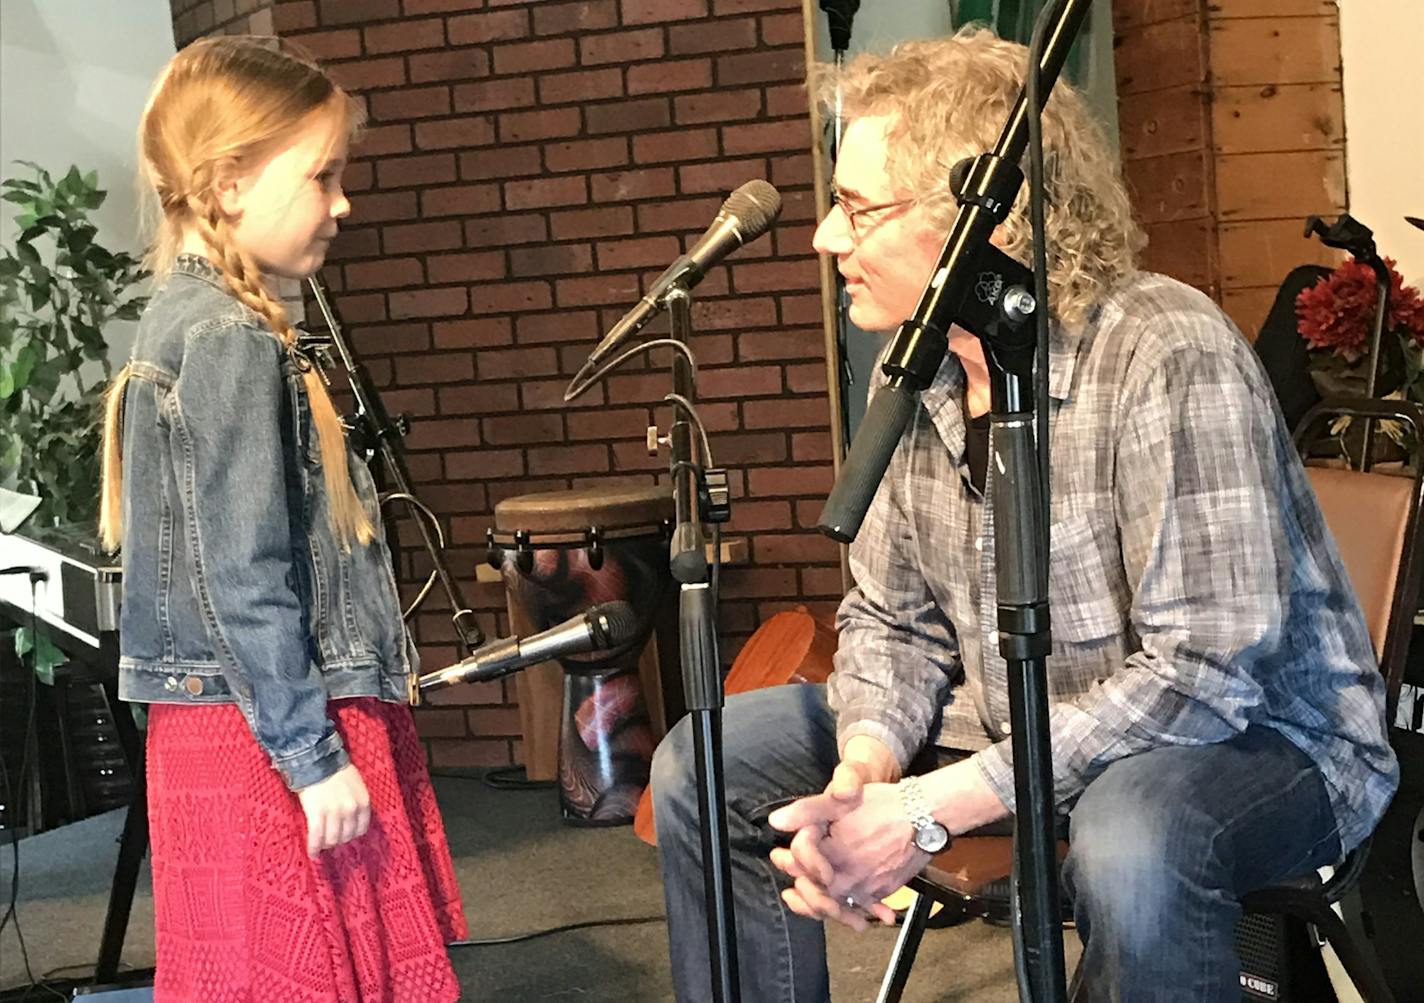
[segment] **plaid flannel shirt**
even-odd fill
[[[1055,799],[1061,811],[1112,761],[1154,747],[1222,742],[1255,723],[1275,728],[1321,767],[1346,849],[1367,836],[1392,796],[1399,775],[1383,719],[1384,687],[1361,611],[1265,376],[1247,342],[1207,297],[1166,277],[1142,273],[1106,298],[1079,330],[1054,332],[1050,354],[1052,501],[1050,592],[1053,646],[1047,663]],[[992,455],[984,496],[972,487],[964,459],[963,370],[951,353],[923,397],[849,554],[856,583],[839,608],[840,645],[829,687],[841,748],[851,735],[868,734],[885,742],[905,766],[926,743],[971,751],[986,781],[1011,810],[1014,802],[1006,664],[997,650]]]

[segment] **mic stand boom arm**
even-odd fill
[[[355,359],[319,279],[313,275],[307,280],[310,290],[327,326],[330,343],[339,356],[357,405],[352,420],[354,445],[362,452],[379,454],[385,472],[395,487],[395,493],[418,509],[422,508],[415,499],[401,444],[410,424],[405,415],[392,419],[364,366]],[[458,583],[449,572],[440,541],[434,536],[429,520],[417,517],[415,521],[437,577],[449,600],[453,624],[466,655],[484,643],[484,637]],[[411,703],[419,704],[419,691],[412,683]]]

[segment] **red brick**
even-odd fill
[[[482,430],[486,441],[495,444],[524,445],[530,443],[561,442],[564,436],[563,416],[559,413],[538,413],[485,419],[482,423]]]
[[[424,283],[424,272],[421,262],[415,258],[386,258],[379,261],[345,265],[345,278],[350,289],[375,289],[417,285]]]
[[[813,191],[809,189],[799,191],[782,191],[783,208],[780,220],[784,223],[800,221],[814,221],[818,218],[818,214]]]
[[[809,596],[826,596],[839,598],[844,595],[845,589],[840,568],[822,568],[808,567],[800,569],[801,587],[801,594]],[[814,528],[814,522],[806,524],[808,528]]]
[[[634,100],[591,105],[584,110],[588,134],[612,133],[629,134],[671,125],[670,113],[667,98]]]
[[[626,206],[614,206],[606,208],[573,210],[551,213],[550,221],[553,238],[561,240],[585,237],[595,237],[634,233],[633,208]]]
[[[374,354],[420,352],[430,350],[430,336],[429,325],[422,323],[406,323],[402,324],[360,325],[351,329],[350,334],[353,348],[359,355],[366,356]]]
[[[673,100],[675,119],[679,125],[695,124],[710,122],[720,123],[757,118],[761,114],[762,102],[762,91],[755,89],[721,90],[697,94],[677,95]]]
[[[764,122],[732,125],[724,127],[721,131],[724,152],[729,156],[753,153],[804,149],[810,140],[810,126],[794,122]]]
[[[830,419],[827,400],[822,397],[807,398],[784,398],[772,401],[748,401],[743,406],[743,425],[748,429],[765,428],[820,428],[828,426]]]
[[[587,181],[582,175],[515,181],[508,182],[505,186],[506,207],[512,210],[586,204],[589,199]]]
[[[622,20],[624,24],[666,22],[706,17],[708,13],[707,0],[622,0]]]
[[[370,157],[412,152],[411,126],[403,123],[382,126],[369,126],[361,131],[355,150],[357,156]]]
[[[570,438],[575,439],[612,441],[630,439],[643,440],[649,421],[647,408],[636,407],[632,408],[619,408],[577,413],[569,421]],[[561,394],[563,381],[551,387],[551,406],[562,406]]]
[[[540,102],[545,105],[573,102],[583,103],[587,101],[624,96],[622,70],[617,68],[598,69],[557,74],[541,75],[538,80]]]
[[[506,113],[499,115],[499,133],[501,143],[519,142],[577,135],[582,125],[579,108],[569,107],[523,112]]]
[[[415,709],[412,713],[416,726],[417,734],[422,738],[459,738],[467,735],[465,711],[455,708],[442,708],[423,707]]]
[[[377,59],[366,59],[333,65],[329,69],[332,76],[345,90],[365,90],[370,88],[399,86],[407,82],[405,63],[401,57],[388,57]]]
[[[434,397],[430,389],[424,388],[414,389],[394,389],[383,392],[383,399],[392,413],[407,412],[419,416],[428,415],[434,411]]]
[[[744,598],[787,598],[797,595],[797,570],[792,568],[750,567],[729,567],[724,569],[720,595],[729,599]],[[737,531],[746,531],[749,527],[739,525],[744,509],[752,507],[750,502],[747,506],[734,506],[731,525]],[[787,502],[761,502],[756,504],[788,508]],[[762,528],[787,529],[788,525],[783,523]]]
[[[737,330],[776,322],[776,302],[769,298],[745,296],[740,296],[734,299],[713,299],[699,298],[693,305],[693,316],[697,323],[698,330]]]
[[[421,193],[422,215],[427,216],[470,215],[497,212],[501,206],[499,186],[495,184],[481,184],[429,189]]]
[[[792,257],[804,255],[811,249],[815,229],[814,225],[789,226],[779,227],[772,232],[777,255],[784,257]]]
[[[574,3],[552,4],[545,1],[534,8],[534,29],[537,34],[552,34],[573,33],[615,27],[618,23],[618,15],[614,0],[598,0]]]
[[[403,0],[406,15],[465,11],[485,6],[482,0]]]
[[[830,461],[833,457],[833,445],[830,431],[823,432],[806,432],[794,434],[792,438],[792,458],[798,462]],[[829,414],[827,405],[826,414],[827,423],[829,421]],[[826,370],[822,365],[821,371],[823,378]]]
[[[465,179],[508,178],[542,173],[539,146],[515,147],[501,147],[460,154],[460,176]]]
[[[467,245],[473,247],[494,247],[541,241],[547,239],[547,221],[542,214],[506,214],[467,221],[465,228],[465,240]]]
[[[797,0],[716,0],[716,15],[723,16],[744,13],[777,10],[801,10],[801,3]]]
[[[734,360],[734,338],[729,334],[703,334],[694,335],[689,346],[694,353],[699,365],[720,365],[731,364]]]
[[[360,295],[338,295],[335,299],[338,314],[348,325],[366,322],[382,321],[387,319],[385,297],[378,293]]]
[[[676,192],[675,176],[672,168],[659,168],[591,174],[590,179],[592,200],[597,203],[611,203],[646,198],[668,197]]]
[[[822,331],[815,329],[786,330],[779,329],[770,331],[744,332],[738,338],[740,357],[746,361],[757,361],[820,358],[824,356],[825,347]]]
[[[711,220],[719,209],[723,200],[715,197],[702,198],[684,198],[669,202],[641,204],[637,206],[638,232],[642,233],[666,231],[692,234],[694,227]]]
[[[488,53],[483,49],[448,49],[440,52],[414,54],[408,57],[411,79],[415,83],[475,79],[488,76],[490,72],[490,61]]]
[[[637,163],[684,162],[702,160],[718,156],[717,132],[712,129],[691,130],[685,129],[678,131],[637,135],[633,138],[634,158]]]
[[[737,366],[718,369],[702,369],[699,374],[699,395],[708,398],[755,396],[762,395],[779,395],[782,391],[782,370],[777,366]]]
[[[533,78],[515,77],[483,81],[455,86],[453,94],[453,105],[456,112],[494,110],[532,106],[535,100]]]
[[[414,317],[452,316],[465,313],[467,308],[467,295],[464,288],[442,288],[390,293],[389,317],[396,320]]]
[[[438,322],[431,327],[436,348],[456,348],[465,347],[480,348],[512,344],[511,324],[507,317],[481,317],[472,319]]]
[[[664,267],[681,253],[681,247],[676,238],[669,236],[649,237],[615,241],[605,241],[597,243],[598,267],[602,270],[613,270],[652,267]]]
[[[437,284],[481,281],[504,278],[506,273],[505,256],[501,251],[480,252],[434,255],[427,257],[426,264],[431,282]]]
[[[636,471],[666,471],[668,462],[665,456],[648,456],[644,442],[635,440],[621,440],[610,443],[613,456],[613,469],[621,472]]]
[[[579,38],[579,62],[585,66],[590,66],[615,63],[622,65],[641,60],[660,59],[664,54],[663,32],[655,28],[587,36]]]
[[[360,31],[350,29],[315,32],[304,32],[292,39],[315,58],[323,62],[335,59],[353,58],[362,54]]]
[[[575,48],[572,39],[552,39],[536,42],[500,45],[494,48],[494,70],[500,74],[514,74],[530,72],[539,72],[570,67],[575,64]]]
[[[475,285],[470,288],[472,313],[480,314],[521,312],[533,309],[550,309],[553,304],[548,282],[534,281],[530,282],[507,282],[491,285]],[[489,373],[483,373],[487,378]]]
[[[397,378],[402,385],[417,384],[464,382],[474,380],[474,360],[469,353],[442,352],[398,357],[395,361]],[[462,428],[472,427],[474,423],[464,419],[460,424]],[[471,434],[471,445],[478,444],[478,434]],[[430,443],[423,441],[423,446]]]
[[[374,93],[369,96],[370,117],[379,121],[424,118],[449,114],[451,109],[449,87],[440,86],[412,87]]]
[[[504,736],[517,737],[521,735],[520,713],[518,707],[490,707],[466,711],[471,735],[483,736]]]
[[[451,44],[461,45],[524,38],[529,36],[529,16],[527,11],[522,9],[503,10],[452,17],[448,19],[448,31]]]
[[[495,143],[495,132],[491,120],[485,116],[468,116],[460,118],[415,124],[415,140],[418,147],[425,150],[430,150],[489,145]]]
[[[347,193],[369,190],[374,184],[374,171],[370,161],[361,161],[349,163],[342,177],[343,186]]]
[[[766,46],[798,46],[804,44],[805,26],[803,17],[799,12],[765,16],[761,18],[761,37]]]
[[[770,433],[742,434],[719,434],[713,443],[714,454],[719,464],[740,466],[752,463],[768,463],[785,461],[788,456],[787,437],[783,432]]]
[[[794,534],[781,534],[763,533],[752,537],[753,560],[766,564],[822,562],[839,562],[840,552],[838,543],[816,532],[803,532]]]
[[[295,2],[279,2],[272,7],[274,29],[276,33],[284,35],[288,33],[316,27],[317,21],[315,6],[312,0],[295,0]]]
[[[524,453],[522,449],[500,450],[481,449],[477,452],[467,452],[447,455],[444,459],[446,475],[452,479],[463,479],[482,480],[492,478],[522,476],[525,472]],[[470,536],[469,542],[480,543],[484,538],[482,531],[478,536]]]
[[[550,171],[569,171],[622,166],[629,162],[626,138],[621,136],[546,145],[544,150],[545,164]]]
[[[694,90],[712,87],[712,61],[705,59],[678,61],[661,61],[657,63],[632,66],[627,70],[627,90],[630,95]]]
[[[668,30],[668,47],[671,54],[678,55],[736,51],[755,48],[757,44],[756,22],[751,18],[736,19],[718,18],[710,22],[691,25],[673,25]]]
[[[596,472],[605,472],[610,469],[608,446],[600,444],[562,445],[534,447],[526,451],[530,475],[570,474]]]
[[[819,264],[816,258],[807,256],[796,259],[760,262],[736,263],[732,265],[733,281],[738,292],[768,292],[811,289],[819,287]]]
[[[509,254],[511,274],[516,277],[579,274],[586,273],[592,266],[593,258],[590,246],[583,244],[564,244],[510,250]]]
[[[592,311],[577,311],[564,310],[551,313],[522,315],[516,319],[516,333],[521,344],[535,344],[590,340],[597,338],[601,331],[597,314]]]
[[[805,79],[805,65],[804,52],[799,48],[788,49],[766,50],[751,53],[720,56],[717,61],[717,79],[722,86],[733,86],[751,83],[772,83]]]
[[[469,385],[437,388],[440,414],[490,414],[518,410],[517,386],[512,384],[473,383]]]
[[[557,301],[560,307],[581,306],[615,303],[631,305],[641,295],[637,275],[629,273],[618,275],[596,275],[584,278],[558,279],[556,283]]]
[[[763,177],[765,173],[765,163],[760,160],[725,160],[716,163],[684,166],[677,168],[681,190],[688,193],[715,192],[730,193],[748,180]]]
[[[397,225],[388,225],[382,228],[382,242],[385,253],[389,254],[451,249],[461,246],[461,225],[456,220]]]
[[[793,365],[785,367],[786,377],[788,389],[796,393],[826,393],[828,376],[825,361],[813,364]]]
[[[472,768],[510,765],[513,761],[508,739],[465,738],[461,739],[430,739],[430,764],[433,769]],[[469,687],[462,685],[448,689],[449,699],[464,702],[468,697],[458,696]]]
[[[794,116],[809,116],[810,100],[806,86],[801,83],[785,85],[764,87],[764,91],[767,116],[775,118]]]
[[[415,192],[362,193],[352,198],[352,217],[362,222],[378,222],[414,219],[417,214],[417,197]]]
[[[322,24],[330,26],[396,18],[401,15],[400,0],[320,0],[320,14]]]
[[[369,53],[374,54],[442,48],[446,43],[443,19],[435,18],[420,20],[402,18],[398,23],[368,27],[364,29],[365,50]]]
[[[758,497],[778,496],[787,497],[802,497],[809,496],[821,499],[828,495],[833,483],[833,471],[829,464],[819,465],[778,466],[762,468],[753,468],[746,471],[749,494]]]
[[[353,228],[342,230],[328,251],[327,258],[329,263],[353,258],[374,256],[380,254],[379,239],[379,231],[373,228]]]
[[[820,324],[822,320],[822,305],[820,295],[783,295],[778,298],[778,309],[781,323],[788,325],[799,324]]]

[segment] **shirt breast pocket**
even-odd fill
[[[1051,629],[1054,640],[1076,644],[1092,644],[1118,638],[1127,630],[1127,591],[1111,521],[1086,514],[1075,514],[1053,524],[1051,531],[1050,578]]]

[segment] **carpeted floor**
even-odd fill
[[[436,781],[474,938],[494,938],[590,919],[660,915],[663,910],[655,851],[636,840],[630,828],[578,829],[561,824],[555,791],[496,791],[476,777],[439,777]],[[508,945],[455,948],[451,953],[468,1001],[575,1001],[589,1003],[671,1000],[665,926],[658,924],[583,929]],[[18,922],[35,976],[61,969],[75,975],[94,963],[123,815],[116,811],[21,841]],[[905,999],[910,1003],[1015,1001],[1010,943],[1006,931],[973,921],[960,927],[928,931]],[[837,1002],[874,1000],[895,933],[879,928],[861,936],[838,928],[830,933],[833,991]],[[126,966],[145,967],[153,964],[151,899],[144,869],[123,956]],[[0,934],[0,990],[28,982],[13,925]],[[0,855],[0,888],[7,898],[12,870],[9,846]],[[1069,932],[1067,945],[1070,968],[1078,946]]]

